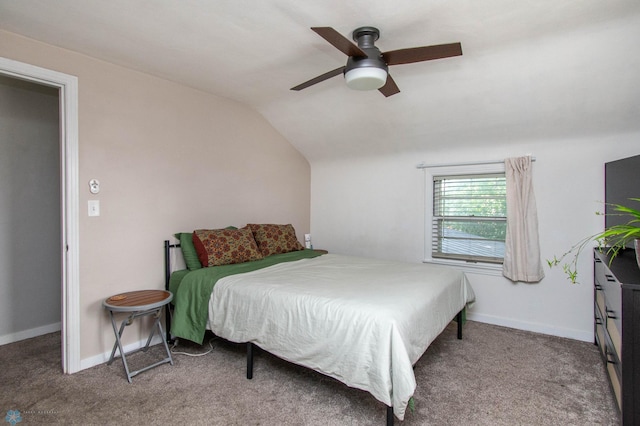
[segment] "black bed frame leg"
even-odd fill
[[[391,406],[387,406],[387,410],[386,421],[387,426],[393,426],[394,424],[394,414],[393,407]]]
[[[181,246],[178,244],[170,244],[170,240],[164,240],[164,252],[165,274],[165,290],[168,291],[170,290],[169,286],[170,282],[171,270],[171,265],[170,250]],[[174,339],[171,336],[170,329],[171,331],[171,319],[172,321],[171,312],[171,302],[165,306],[165,339],[168,344],[172,345],[174,343]]]
[[[462,310],[457,314],[456,318],[457,324],[457,339],[462,339],[462,330],[463,314],[462,316],[463,311]]]
[[[248,380],[252,379],[253,373],[253,345],[251,342],[247,342],[247,371],[246,376]]]

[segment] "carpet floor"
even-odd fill
[[[132,385],[128,383],[120,359],[109,366],[104,364],[70,375],[61,374],[60,333],[53,333],[0,347],[0,415],[19,415],[20,424],[97,424],[292,425],[385,425],[386,407],[366,392],[350,388],[331,378],[281,360],[260,350],[255,357],[253,381],[245,378],[245,346],[211,338],[214,349],[204,356],[195,357],[174,353],[174,366],[164,364],[134,377]],[[417,385],[414,411],[408,411],[402,425],[619,425],[620,418],[598,349],[593,344],[468,321],[465,325],[463,340],[456,340],[456,325],[450,325],[435,341],[415,366]],[[162,357],[162,345],[127,357],[133,370]],[[210,347],[180,341],[174,352],[203,353]]]

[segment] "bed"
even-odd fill
[[[416,387],[413,367],[431,343],[454,318],[458,318],[458,338],[461,338],[461,311],[474,301],[475,296],[464,274],[456,269],[437,265],[415,264],[323,253],[294,245],[295,249],[278,253],[265,252],[266,256],[248,261],[171,272],[169,249],[180,247],[187,258],[184,245],[189,243],[186,235],[177,245],[165,240],[167,288],[174,293],[174,308],[170,326],[172,336],[202,343],[206,329],[231,342],[247,343],[247,377],[251,379],[254,345],[292,363],[298,364],[339,380],[349,386],[367,391],[387,407],[387,424],[393,424],[394,415],[401,421]]]

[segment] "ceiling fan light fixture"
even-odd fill
[[[348,87],[355,90],[377,90],[385,85],[387,78],[387,70],[375,67],[361,67],[359,68],[354,68],[347,71],[344,76]]]
[[[401,92],[394,80],[388,72],[389,66],[434,60],[462,55],[462,47],[460,42],[446,44],[409,48],[383,52],[374,44],[379,38],[380,32],[376,27],[358,27],[352,34],[353,39],[357,44],[353,43],[334,29],[330,27],[312,27],[311,29],[344,54],[348,56],[347,64],[291,88],[291,90],[299,91],[343,73],[347,87],[357,90],[378,90],[387,97]]]

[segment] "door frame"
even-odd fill
[[[62,372],[70,374],[81,370],[80,350],[79,243],[79,197],[78,174],[79,165],[78,154],[78,79],[74,76],[1,57],[0,58],[0,74],[56,88],[59,90],[60,125],[61,204],[61,229],[62,303],[61,323],[62,345]]]

